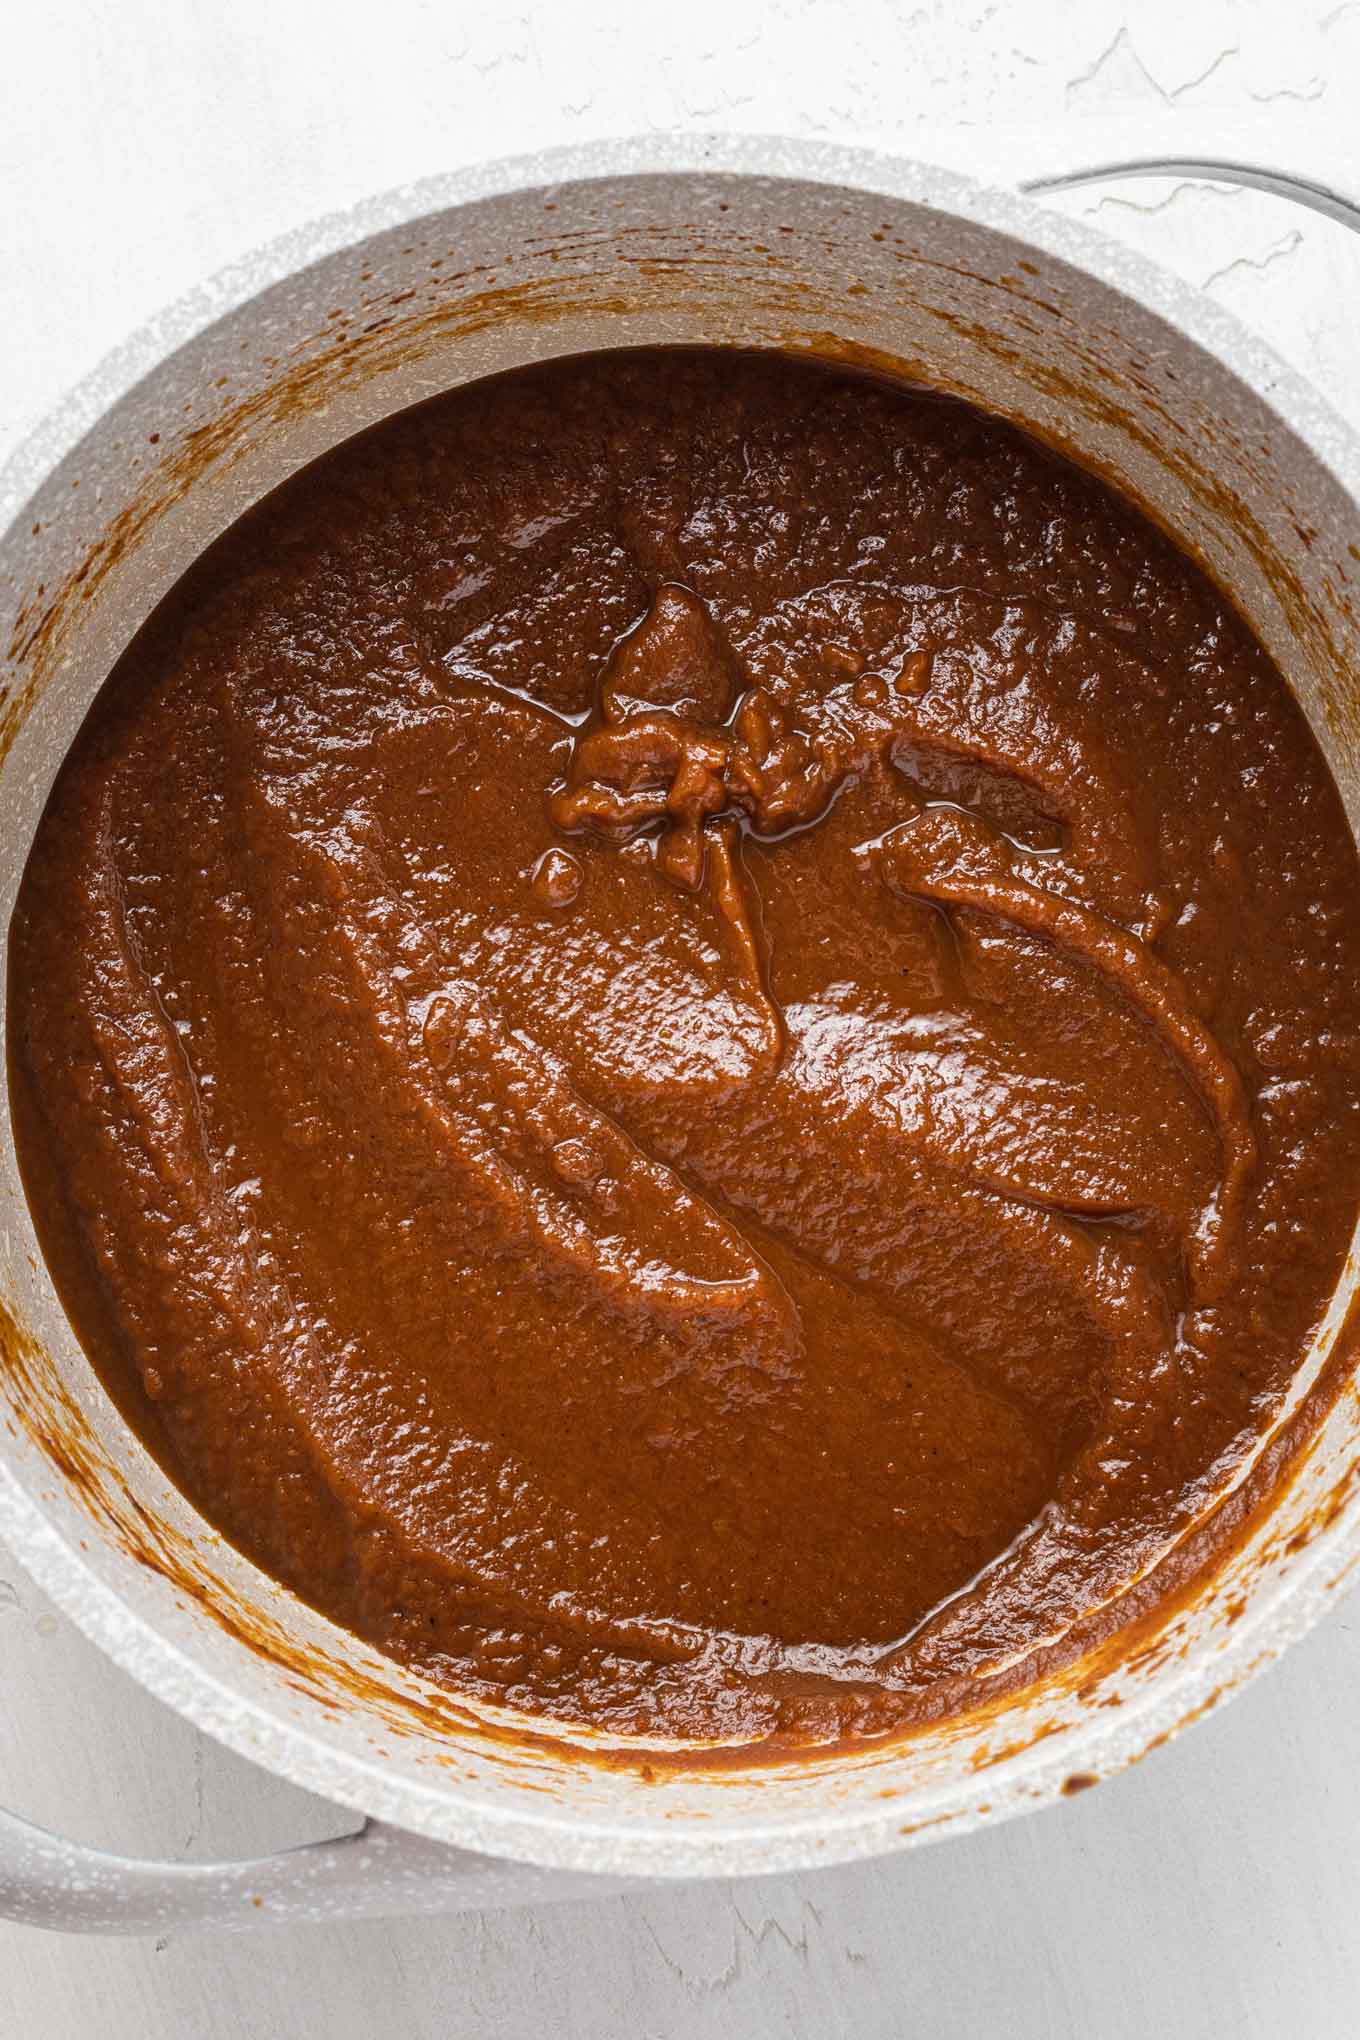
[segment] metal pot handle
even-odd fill
[[[552,1870],[475,1854],[371,1820],[354,1833],[253,1859],[203,1864],[125,1857],[58,1837],[9,1813],[0,1811],[0,1917],[58,1931],[129,1936],[208,1928],[231,1930],[268,1924],[438,1913],[609,1895],[625,1887],[627,1880],[592,1873]]]
[[[130,1858],[76,1844],[0,1810],[0,1917],[57,1930],[117,1935],[152,1934],[187,1928],[237,1929],[274,1922],[429,1914],[608,1895],[631,1887],[633,1880],[512,1863],[441,1844],[372,1820],[350,1835],[251,1860],[210,1864]],[[1360,233],[1360,204],[1318,179],[1227,158],[1164,155],[1116,160],[1021,180],[1018,189],[1034,196],[1125,178],[1172,177],[1238,184],[1294,201]]]
[[[1018,188],[1027,195],[1037,196],[1125,178],[1170,177],[1228,183],[1249,187],[1295,202],[1360,233],[1360,203],[1318,179],[1265,166],[1218,157],[1188,157],[1168,155],[1115,160],[1020,180]]]

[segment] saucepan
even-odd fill
[[[1360,445],[1312,389],[1202,295],[1032,200],[917,163],[796,143],[721,140],[587,146],[421,185],[277,242],[140,332],[55,412],[1,475],[0,928],[7,928],[24,861],[58,764],[117,654],[184,569],[244,509],[310,459],[387,413],[472,378],[549,356],[665,341],[784,348],[925,381],[1008,417],[1116,482],[1201,560],[1256,630],[1297,694],[1360,827]],[[0,1817],[0,1913],[53,1926],[113,1931],[456,1907],[602,1892],[630,1882],[792,1870],[897,1850],[1040,1806],[1123,1767],[1231,1693],[1317,1618],[1360,1557],[1360,1393],[1347,1348],[1353,1258],[1279,1421],[1226,1505],[1237,1512],[1227,1555],[1159,1607],[1155,1592],[1096,1658],[1047,1669],[1007,1700],[884,1746],[757,1765],[734,1755],[686,1764],[460,1703],[336,1629],[242,1559],[181,1497],[115,1412],[74,1339],[43,1263],[16,1168],[6,1098],[0,1101],[0,1535],[64,1611],[146,1689],[249,1759],[364,1816],[354,1835],[254,1863],[190,1866],[107,1857]],[[1287,186],[1292,194],[1359,224],[1360,213],[1322,186]],[[1270,185],[1271,175],[1231,164],[1170,166]]]

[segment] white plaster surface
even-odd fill
[[[492,155],[634,131],[779,131],[934,155],[992,178],[1137,152],[1230,149],[1360,186],[1360,0],[945,0],[914,8],[884,0],[531,1],[494,8],[423,0],[44,0],[0,0],[0,455],[127,330],[212,271],[276,233],[377,190]],[[1360,1624],[1354,1598],[1233,1706],[1136,1770],[1043,1816],[892,1861],[821,1874],[521,1912],[140,1943],[69,1940],[0,1925],[0,2036],[175,2040],[561,2035],[563,2040],[756,2040],[808,2036],[1100,2036],[1353,2036],[1360,2025]],[[257,1852],[342,1830],[347,1818],[231,1757],[147,1698],[58,1617],[0,1551],[0,1803],[102,1846],[200,1859]],[[1184,183],[1122,183],[1060,201],[1184,273],[1253,323],[1360,423],[1360,238],[1266,197]]]

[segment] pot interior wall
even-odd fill
[[[1355,502],[1324,461],[1236,376],[1139,303],[1062,258],[1059,230],[937,174],[897,167],[884,197],[863,161],[835,184],[739,174],[620,175],[504,193],[424,213],[297,269],[232,280],[219,317],[206,305],[184,316],[182,345],[112,402],[94,388],[86,431],[23,504],[0,553],[0,594],[10,638],[0,730],[0,923],[7,929],[16,886],[52,777],[97,687],[140,622],[193,558],[249,504],[315,455],[394,409],[474,377],[550,355],[666,340],[791,347],[917,377],[1011,417],[1108,474],[1200,555],[1282,664],[1332,762],[1354,823],[1360,816],[1359,648],[1352,604],[1360,573]],[[1279,1645],[1349,1558],[1343,1543],[1287,1549],[1349,1478],[1357,1422],[1352,1399],[1339,1402],[1274,1523],[1142,1663],[1114,1667],[1080,1693],[1059,1680],[995,1720],[959,1721],[894,1752],[758,1778],[689,1776],[657,1788],[631,1767],[567,1760],[552,1748],[486,1735],[473,1717],[304,1610],[214,1537],[127,1433],[74,1343],[44,1272],[14,1166],[6,1100],[0,1102],[0,1294],[9,1313],[3,1529],[88,1629],[148,1684],[214,1732],[302,1782],[449,1839],[542,1860],[677,1872],[775,1867],[884,1847],[1052,1795],[1065,1779],[1122,1763]]]

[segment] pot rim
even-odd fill
[[[1058,1755],[1038,1745],[996,1765],[985,1777],[989,1811],[957,1806],[957,1787],[939,1786],[912,1801],[913,1827],[902,1829],[903,1805],[831,1815],[811,1811],[768,1824],[678,1823],[645,1827],[465,1798],[457,1785],[396,1776],[379,1761],[328,1743],[192,1659],[98,1575],[19,1481],[0,1448],[0,1533],[36,1581],[78,1628],[151,1694],[240,1754],[304,1789],[437,1839],[544,1866],[619,1871],[661,1878],[785,1871],[885,1854],[1056,1799],[1076,1763],[1095,1774],[1122,1768],[1242,1684],[1317,1621],[1339,1579],[1360,1554],[1360,1487],[1330,1525],[1256,1594],[1211,1666],[1178,1658],[1144,1695],[1060,1738]],[[289,276],[380,233],[471,203],[621,177],[671,179],[732,176],[829,188],[928,206],[1009,235],[1132,299],[1243,382],[1360,504],[1360,437],[1320,392],[1234,316],[1159,264],[1029,197],[910,156],[770,134],[607,138],[498,159],[392,189],[274,237],[182,296],[106,355],[24,438],[0,468],[0,547],[12,537],[25,505],[49,474],[139,382],[222,318]],[[949,1805],[938,1823],[931,1821],[932,1803]]]

